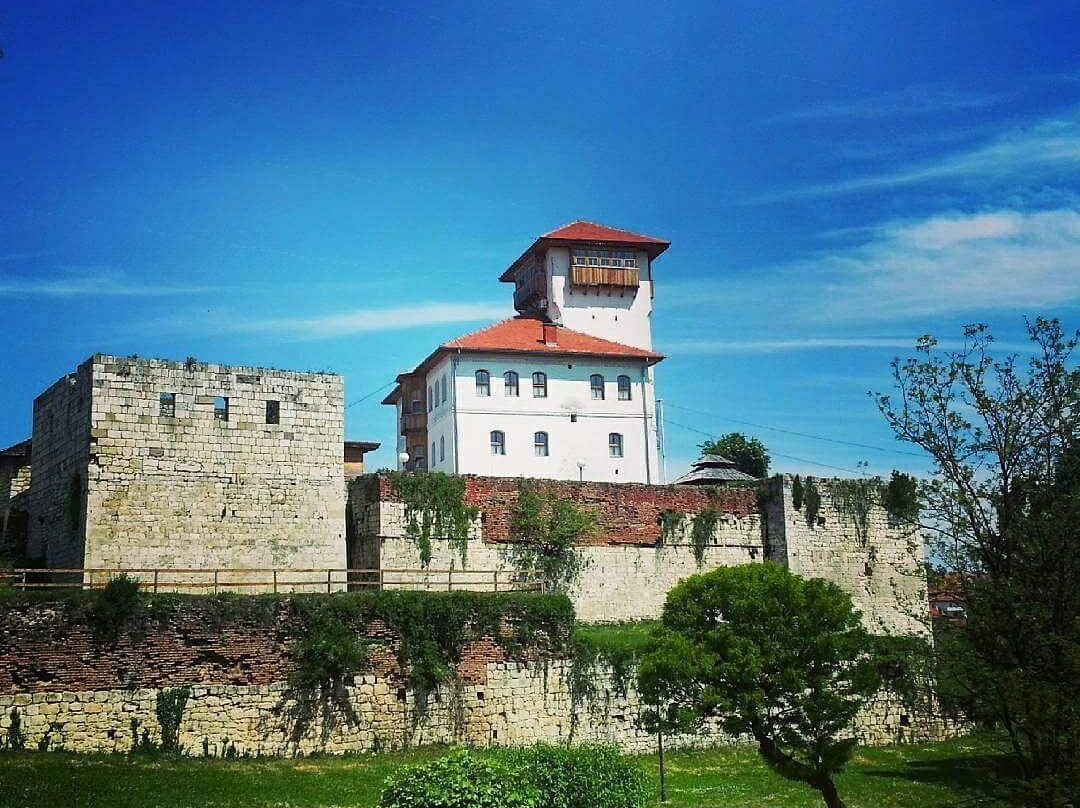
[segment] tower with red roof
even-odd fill
[[[396,406],[399,452],[408,456],[403,468],[460,474],[643,483],[661,483],[652,367],[664,357],[652,350],[650,320],[652,308],[652,262],[670,245],[667,241],[591,222],[577,221],[541,235],[499,277],[514,285],[514,305],[519,315],[442,343],[412,371],[399,375],[396,388],[382,403]]]

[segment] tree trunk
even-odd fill
[[[810,784],[814,787],[819,790],[828,808],[846,808],[845,804],[840,798],[838,794],[834,782],[828,777],[821,777],[812,779]]]

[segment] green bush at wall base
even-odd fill
[[[380,808],[539,808],[539,794],[531,785],[514,776],[509,768],[497,760],[479,758],[467,752],[460,752],[426,764],[408,768],[389,778],[379,801]]]
[[[608,746],[558,746],[538,744],[530,747],[507,749],[479,758],[467,752],[460,752],[427,764],[407,769],[389,779],[380,801],[380,808],[642,808],[649,794],[644,773],[635,760]]]
[[[645,804],[649,792],[643,771],[632,758],[622,755],[615,747],[599,745],[565,746],[539,744],[529,747],[506,750],[502,755],[516,775],[536,789],[542,795],[538,808],[638,808]]]

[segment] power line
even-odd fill
[[[665,398],[665,405],[690,413],[748,426],[830,443],[895,454],[901,454],[918,457],[925,458],[925,454],[833,438],[772,426],[757,423],[690,408],[675,404]]]
[[[396,384],[396,380],[384,384],[361,397],[347,404],[345,410],[368,399],[394,384]]]
[[[858,475],[862,477],[868,476],[865,471],[836,466],[790,455],[774,452],[770,450],[770,455],[802,463],[807,463],[813,465],[854,474]],[[708,437],[713,437],[714,433],[707,432],[666,418],[667,423],[687,430]]]

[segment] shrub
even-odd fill
[[[97,596],[90,611],[89,617],[96,636],[100,639],[115,641],[139,608],[139,582],[125,575],[121,575],[111,579]]]
[[[646,781],[642,771],[633,759],[622,755],[615,747],[601,745],[561,746],[538,744],[530,747],[508,750],[504,755],[511,767],[520,778],[536,789],[541,796],[538,808],[638,808],[646,803],[647,795]]]
[[[155,710],[161,733],[161,747],[163,751],[170,752],[180,751],[178,742],[180,725],[186,705],[191,693],[188,687],[162,689],[156,695]]]
[[[10,751],[21,751],[25,749],[26,741],[26,737],[22,730],[22,724],[20,715],[18,709],[13,707],[10,713],[10,721],[7,731],[7,746]]]
[[[532,784],[519,777],[506,765],[494,759],[481,759],[467,752],[461,752],[423,765],[407,768],[389,778],[379,801],[380,808],[539,808],[538,794]]]

